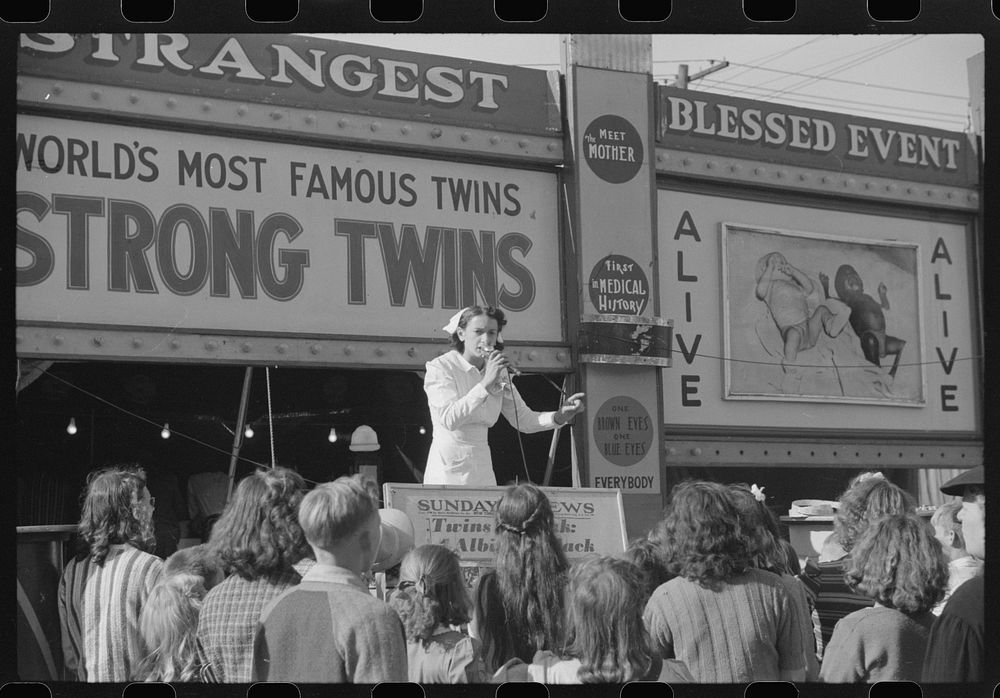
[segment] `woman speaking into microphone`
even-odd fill
[[[519,372],[502,352],[501,331],[506,324],[504,313],[494,307],[472,306],[457,312],[443,329],[450,334],[452,350],[426,364],[425,387],[433,426],[433,437],[424,476],[424,484],[484,486],[497,485],[488,442],[488,431],[502,413],[511,425],[526,434],[561,427],[584,409],[583,392],[570,396],[559,410],[552,412],[535,412],[527,407],[511,380]]]

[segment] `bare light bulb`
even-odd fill
[[[419,429],[419,433],[422,435],[426,434],[426,429],[422,424]]]
[[[335,427],[332,427],[329,433],[328,438],[329,443],[336,443],[337,439],[338,439]]]
[[[245,428],[244,435],[247,438],[253,438],[254,434],[254,430],[250,424],[247,424]]]
[[[170,438],[171,434],[169,426],[169,423],[165,423],[162,430],[160,434],[162,439],[166,439]]]
[[[70,435],[75,435],[78,430],[75,422],[75,418],[71,418],[66,428],[67,433]]]

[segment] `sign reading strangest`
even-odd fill
[[[472,488],[461,486],[436,486],[386,482],[382,487],[386,506],[404,511],[415,526],[415,546],[431,543],[443,545],[455,551],[463,562],[492,563],[495,557],[495,514],[497,506],[507,488],[503,487]],[[613,555],[623,552],[627,543],[620,490],[605,489],[542,487],[553,508],[556,533],[568,558],[572,560],[591,554]]]
[[[24,34],[20,35],[17,72],[23,74],[200,95],[271,103],[283,106],[364,113],[442,123],[468,124],[508,131],[546,134],[560,131],[558,82],[541,70],[472,61],[294,35],[138,34]]]
[[[16,174],[17,195],[16,278],[17,320],[198,330],[371,336],[373,326],[392,337],[441,338],[440,325],[456,309],[482,301],[505,309],[518,340],[559,341],[561,337],[559,266],[556,176],[549,173],[167,131],[70,120],[22,115],[17,117]]]
[[[978,180],[978,170],[971,142],[965,134],[780,104],[661,86],[658,90],[658,144],[665,147],[808,167],[957,186],[974,186]]]

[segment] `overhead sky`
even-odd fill
[[[692,82],[688,88],[706,91],[960,131],[969,129],[967,58],[983,51],[983,37],[974,34],[888,35],[716,35],[672,34],[652,36],[653,77],[659,82],[673,83],[681,63],[687,64],[692,76],[725,59],[730,66]],[[321,34],[325,37],[422,52],[545,69],[560,69],[563,49],[559,34]]]

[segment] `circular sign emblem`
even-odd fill
[[[628,182],[638,173],[643,161],[644,148],[641,137],[635,127],[628,120],[616,115],[604,115],[593,120],[584,132],[582,142],[585,160],[596,175],[605,181],[611,183],[621,183]]]
[[[627,467],[635,464],[644,458],[651,448],[653,437],[653,423],[648,411],[635,399],[625,396],[618,396],[608,399],[598,410],[594,418],[592,429],[597,447],[604,458],[616,466]]]
[[[603,314],[641,315],[646,307],[649,296],[649,283],[641,266],[633,259],[620,255],[609,255],[598,262],[592,270],[589,281],[590,298],[597,312]]]

